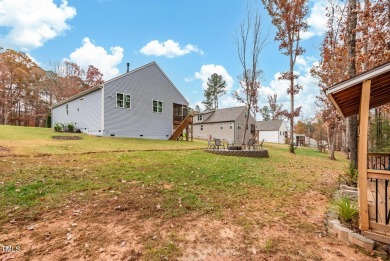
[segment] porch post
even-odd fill
[[[368,130],[369,108],[370,94],[371,80],[367,80],[363,82],[362,88],[360,105],[359,114],[359,130],[358,153],[358,194],[360,214],[359,226],[362,231],[368,230],[369,228],[368,201],[367,198],[367,185],[368,187],[367,178],[367,161],[368,141]]]

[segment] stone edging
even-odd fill
[[[269,157],[268,150],[227,150],[223,149],[219,150],[215,149],[206,149],[203,151],[210,153],[219,155],[232,156],[250,157],[263,158],[267,158]]]
[[[375,245],[375,241],[367,238],[343,226],[338,219],[338,215],[335,212],[329,211],[327,217],[327,226],[329,234],[335,234],[341,240],[349,244],[356,245],[364,249],[369,252],[373,252]],[[351,187],[345,185],[341,185],[339,190],[335,193],[335,196],[343,195],[347,195],[353,198],[356,197],[357,200],[357,188]]]

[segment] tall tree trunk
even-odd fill
[[[247,109],[246,114],[245,126],[243,138],[242,145],[245,145],[246,141],[245,142],[246,138],[246,134],[248,129],[249,116],[250,116],[249,112],[250,114],[250,108],[248,105]]]
[[[332,126],[330,130],[329,136],[331,136],[330,149],[330,160],[336,160],[335,155],[335,146],[337,134],[337,127],[335,125],[337,124],[332,124]]]
[[[293,128],[294,130],[294,78],[293,73],[294,73],[293,69],[294,69],[292,54],[290,56],[290,100],[291,104],[290,113],[290,138],[291,136],[290,143],[289,152],[295,154],[294,147]]]
[[[349,0],[349,19],[348,34],[349,38],[348,43],[349,65],[348,72],[350,78],[356,76],[356,34],[355,30],[357,25],[357,21],[356,0]],[[357,168],[358,158],[357,144],[358,142],[358,120],[357,115],[349,117],[350,145],[350,153],[351,165],[355,168]]]

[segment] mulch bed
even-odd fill
[[[82,140],[82,138],[78,136],[52,136],[52,139],[61,140]]]

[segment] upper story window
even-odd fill
[[[199,121],[203,121],[203,115],[201,114],[200,113],[197,117],[198,122]]]
[[[66,104],[66,105],[66,113],[68,116],[69,108],[68,104]]]
[[[162,113],[163,111],[163,102],[161,101],[153,100],[153,112]]]
[[[131,102],[130,95],[121,93],[116,93],[116,107],[125,108],[131,108]]]

